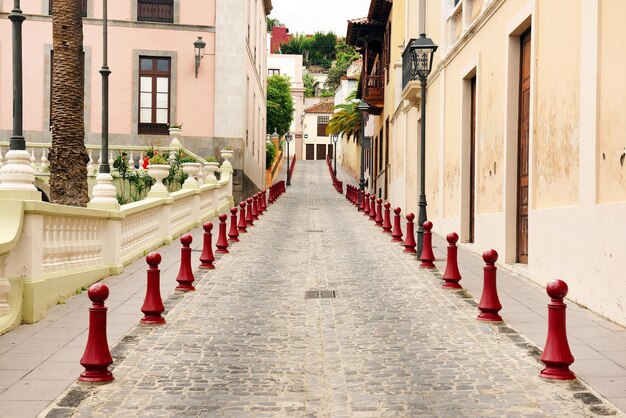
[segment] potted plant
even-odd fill
[[[234,156],[234,152],[230,146],[226,146],[225,148],[221,150],[220,155],[225,161],[229,163],[229,159],[230,159]]]
[[[202,164],[197,162],[195,158],[190,156],[184,155],[179,160],[181,166],[184,173],[188,175],[187,179],[184,181],[183,188],[187,189],[192,188],[198,188],[198,184],[197,179],[202,168]]]
[[[217,184],[217,179],[215,174],[219,169],[219,164],[214,156],[209,156],[205,158],[206,162],[204,164],[204,169],[207,174],[206,183],[213,184]]]
[[[149,163],[147,167],[148,171],[148,175],[155,179],[155,183],[152,187],[148,196],[151,197],[164,197],[169,196],[167,189],[163,183],[163,180],[169,175],[170,167],[167,159],[161,155],[157,154],[153,154],[153,156],[149,159]]]

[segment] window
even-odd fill
[[[137,0],[137,21],[143,21],[156,22],[173,23],[173,0]]]
[[[323,136],[321,137],[327,136],[326,131],[329,121],[329,116],[318,116],[317,119],[317,136]]]
[[[87,17],[87,0],[81,0],[82,6],[82,17]],[[49,10],[49,15],[52,15],[52,6],[53,0],[49,0],[49,7],[48,12]]]
[[[272,68],[268,69],[268,74],[269,76],[274,75],[280,75],[280,69],[275,69]]]
[[[139,121],[138,134],[160,134],[167,135],[168,133],[170,98],[170,87],[171,65],[170,58],[154,57],[140,57],[139,82]]]

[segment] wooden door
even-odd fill
[[[517,261],[520,263],[528,263],[528,214],[529,192],[529,118],[530,96],[530,70],[531,34],[529,30],[528,32],[521,36],[520,79],[518,141],[518,193],[517,216]]]
[[[474,77],[470,80],[471,88],[471,106],[470,113],[471,111],[470,124],[470,151],[469,174],[469,181],[470,185],[469,196],[469,231],[468,242],[473,243],[475,239],[475,175],[476,157],[475,146],[476,138],[475,134],[476,128],[476,77]]]
[[[314,144],[306,144],[306,160],[313,160],[315,159],[314,154]]]
[[[316,159],[319,160],[325,160],[326,158],[326,144],[317,144],[317,152]]]

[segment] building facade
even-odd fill
[[[305,91],[303,81],[303,55],[279,54],[268,54],[267,60],[268,70],[268,75],[280,75],[289,77],[291,84],[291,91],[294,104],[294,111],[293,118],[290,129],[294,136],[294,142],[290,147],[289,151],[291,155],[302,155],[303,144],[302,139],[302,122],[304,107],[304,101]]]
[[[385,182],[374,172],[374,191],[407,211],[416,212],[419,180],[420,95],[419,81],[402,80],[402,52],[409,41],[423,32],[439,46],[427,85],[425,178],[429,217],[438,233],[458,232],[464,245],[478,253],[490,248],[496,249],[504,266],[542,285],[559,277],[570,285],[569,298],[621,324],[626,324],[626,282],[620,278],[626,273],[618,255],[626,249],[620,237],[626,232],[626,221],[619,215],[626,207],[623,165],[626,153],[619,136],[624,120],[616,116],[626,97],[626,88],[619,75],[622,58],[616,52],[626,32],[618,17],[626,14],[626,3],[608,0],[591,1],[487,0],[426,0],[423,8],[418,1],[372,0],[368,18],[352,22],[355,38],[369,41],[367,75],[361,78],[361,93],[374,109],[369,124],[382,131],[382,169],[388,171]]]
[[[165,145],[169,143],[168,124],[183,124],[182,140],[187,148],[204,157],[212,155],[219,159],[219,149],[229,146],[236,151],[234,160],[236,199],[246,193],[244,189],[263,188],[265,122],[265,16],[271,9],[271,1],[241,1],[240,8],[232,8],[232,1],[217,0],[163,1],[158,6],[143,0],[112,2],[108,3],[108,65],[111,71],[110,81],[109,142],[113,145]],[[51,0],[36,0],[21,3],[26,20],[23,24],[24,112],[24,129],[27,142],[50,142],[50,106],[51,70],[53,65]],[[102,65],[102,4],[89,0],[83,2],[83,21],[85,64],[85,143],[99,144],[101,140],[101,78],[99,71]],[[0,140],[7,141],[11,134],[12,118],[11,23],[8,18],[13,5],[5,1],[0,4]],[[196,78],[194,44],[199,36],[206,44]],[[256,102],[248,101],[245,90],[246,77],[255,81]],[[246,39],[246,27],[252,21],[257,29]],[[256,59],[248,53],[257,44],[262,46]],[[245,130],[253,131],[254,141],[245,142]],[[249,127],[253,107],[258,123]],[[224,90],[229,82],[233,90]],[[232,116],[237,109],[237,119]]]
[[[304,110],[303,127],[303,140],[304,148],[300,158],[307,160],[324,160],[327,154],[333,155],[333,147],[330,136],[325,132],[334,110],[334,103],[331,101],[320,101],[320,102]]]

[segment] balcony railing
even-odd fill
[[[369,103],[370,105],[375,107],[384,105],[384,76],[374,76],[370,75],[366,76],[363,91],[363,99]]]

